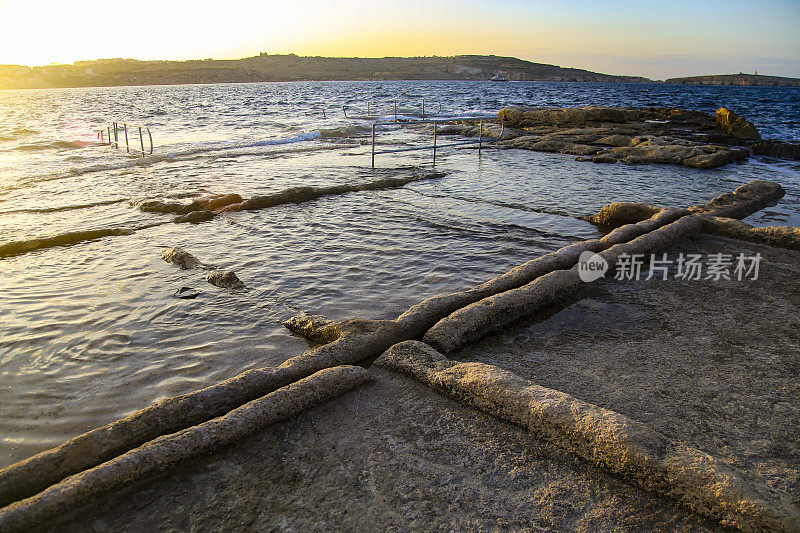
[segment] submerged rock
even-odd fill
[[[206,281],[216,286],[232,290],[242,290],[247,289],[245,285],[236,275],[233,271],[213,270],[206,274]]]
[[[338,331],[333,331],[330,327],[334,322],[322,315],[310,314],[301,314],[293,316],[284,322],[283,325],[292,332],[307,339],[321,343],[325,343],[332,342],[338,336]]]
[[[174,218],[173,222],[178,223],[182,223],[186,222],[194,224],[207,221],[215,218],[216,214],[214,211],[207,210],[203,209],[204,210],[195,210],[183,215],[180,215]]]
[[[192,202],[191,206],[197,210],[206,210],[215,211],[232,204],[242,203],[243,199],[239,194],[232,193],[230,194],[216,195],[197,199]]]
[[[175,247],[162,251],[162,257],[166,262],[175,264],[185,269],[191,269],[204,267],[203,263],[190,253],[185,251],[178,247]]]
[[[183,299],[195,299],[201,294],[200,291],[193,289],[189,287],[181,287],[173,294],[176,298]]]

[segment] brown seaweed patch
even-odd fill
[[[645,489],[674,499],[693,510],[745,531],[797,531],[800,526],[800,516],[787,495],[775,491],[757,482],[747,480],[708,454],[664,435],[643,424],[618,413],[583,401],[562,392],[542,387],[495,366],[479,363],[461,363],[450,360],[423,342],[409,341],[392,346],[374,364],[408,374],[463,403],[524,427],[596,465],[628,479]]]
[[[326,369],[253,400],[219,417],[174,433],[162,436],[111,460],[67,478],[38,494],[0,509],[0,531],[23,531],[40,526],[62,513],[88,502],[101,493],[114,489],[125,483],[159,472],[185,460],[236,442],[260,429],[298,414],[363,384],[370,379],[369,372],[361,367],[340,366]]]

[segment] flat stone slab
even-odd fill
[[[669,258],[677,259],[678,254],[762,254],[758,280],[734,281],[697,281],[654,278],[648,281],[607,281],[586,287],[572,302],[449,355],[453,360],[483,362],[499,366],[543,386],[562,391],[596,405],[616,411],[708,453],[737,470],[791,496],[794,507],[800,507],[800,355],[800,252],[718,237],[700,236],[666,249]]]
[[[259,433],[231,447],[116,492],[52,524],[51,531],[61,531],[65,523],[75,530],[102,531],[139,531],[143,530],[308,531],[342,530],[355,531],[425,531],[518,529],[535,530],[586,530],[635,529],[669,531],[714,531],[717,525],[672,503],[626,484],[546,442],[533,439],[528,431],[452,401],[415,380],[372,366],[373,380],[363,387]]]
[[[503,136],[492,146],[576,155],[578,160],[600,163],[653,164],[668,164],[705,169],[718,167],[748,158],[751,152],[749,146],[762,139],[752,124],[722,107],[716,115],[674,108],[627,108],[595,106],[580,108],[545,108],[510,106],[502,109],[498,113],[506,125]],[[455,133],[477,136],[479,132],[475,125],[457,125],[443,128],[442,134]],[[499,133],[497,127],[488,126],[483,133],[486,137],[497,137]]]

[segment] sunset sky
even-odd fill
[[[101,58],[174,59],[237,58],[255,55],[260,52],[363,57],[472,54],[508,55],[536,61],[615,74],[641,75],[657,79],[682,75],[745,72],[800,77],[800,0],[644,2],[640,0],[605,3],[574,0],[502,0],[493,2],[468,0],[337,0],[269,1],[229,0],[225,2],[137,0],[133,2],[24,0],[0,0],[0,64],[40,65]]]

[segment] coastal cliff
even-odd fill
[[[510,57],[471,55],[444,57],[329,58],[325,57],[303,57],[292,54],[284,55],[262,54],[258,56],[233,60],[143,61],[128,59],[103,59],[91,61],[78,61],[70,65],[54,65],[35,67],[12,65],[0,65],[0,88],[28,88],[184,84],[319,80],[486,80],[497,74],[516,81],[624,82],[651,82],[641,77],[608,75],[585,70],[532,62]]]

